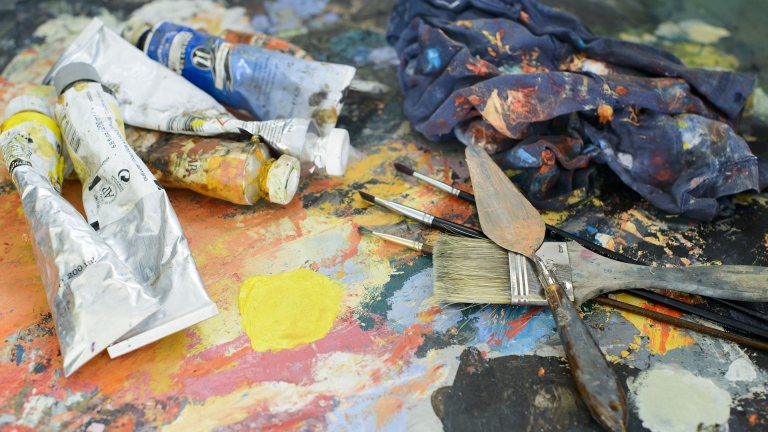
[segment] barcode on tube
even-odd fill
[[[65,141],[74,152],[77,153],[81,144],[80,136],[77,131],[72,125],[68,118],[69,117],[64,116],[62,123]]]

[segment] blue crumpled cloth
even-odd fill
[[[387,37],[400,56],[399,80],[405,96],[404,111],[417,130],[435,142],[458,139],[466,145],[481,144],[505,170],[512,170],[535,206],[558,211],[586,196],[594,171],[592,162],[606,164],[627,184],[654,205],[669,212],[700,219],[714,219],[731,194],[749,190],[759,190],[768,185],[768,176],[758,170],[758,162],[745,141],[734,132],[742,111],[756,83],[755,75],[689,68],[671,54],[649,46],[593,35],[576,17],[529,0],[398,0],[389,21]]]

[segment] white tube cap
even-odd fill
[[[49,117],[52,117],[50,109],[44,100],[38,96],[26,95],[14,97],[7,105],[4,112],[5,116],[3,121],[7,120],[10,117],[21,112],[28,111],[32,111],[40,113]]]
[[[327,140],[325,152],[325,169],[327,174],[333,176],[340,176],[344,174],[346,170],[350,153],[350,138],[347,130],[338,128],[334,128],[325,139]]]
[[[273,203],[286,205],[293,199],[299,184],[300,170],[301,170],[299,160],[289,155],[283,155],[274,162],[267,173],[266,184],[269,193],[268,200]]]

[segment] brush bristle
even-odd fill
[[[373,234],[373,231],[370,229],[359,225],[357,229],[360,234],[364,235],[369,234],[367,235]]]
[[[399,163],[394,163],[394,165],[395,169],[407,175],[411,176],[414,174],[414,170],[403,165]]]
[[[363,200],[364,200],[371,203],[375,203],[375,197],[372,195],[362,191],[358,191]]]
[[[502,304],[511,304],[511,284],[509,270],[508,252],[491,241],[450,236],[441,236],[434,244],[433,262],[434,268],[434,294],[440,302],[451,303]]]

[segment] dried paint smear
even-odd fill
[[[674,365],[662,365],[655,369],[643,371],[630,385],[638,415],[643,422],[643,426],[654,432],[678,432],[701,430],[719,430],[726,427],[730,416],[731,396],[729,392],[719,387],[710,379],[697,376],[690,372]]]
[[[241,324],[251,340],[252,349],[260,352],[273,351],[292,348],[303,343],[310,343],[325,337],[332,327],[340,306],[343,290],[341,285],[325,276],[306,269],[300,269],[271,276],[258,276],[249,278],[241,285],[238,302],[242,320]]]

